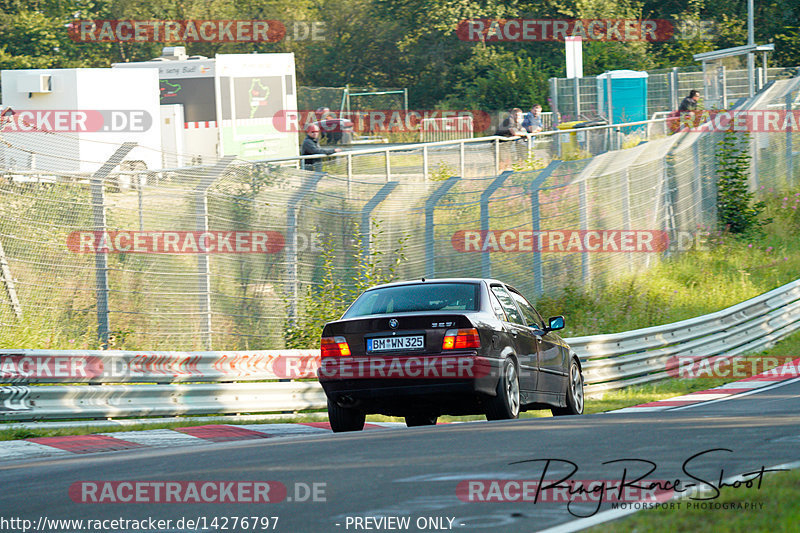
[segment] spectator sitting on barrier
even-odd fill
[[[319,144],[319,138],[321,130],[317,124],[309,124],[306,129],[307,134],[302,144],[301,151],[301,155],[308,155],[323,154],[328,155],[342,151],[338,148],[322,148]],[[308,170],[322,171],[322,165],[321,158],[304,160],[304,168]]]
[[[496,131],[496,135],[508,137],[519,137],[523,136],[528,132],[522,126],[523,114],[521,108],[513,108],[509,113],[509,115],[505,118]]]
[[[523,128],[525,128],[528,133],[537,133],[543,131],[543,125],[540,114],[542,109],[542,105],[536,104],[531,107],[530,111],[526,114],[524,119],[521,124]]]

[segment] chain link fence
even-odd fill
[[[694,88],[703,92],[705,88],[709,88],[708,94],[703,94],[705,108],[727,108],[735,104],[739,99],[748,97],[748,71],[744,69],[731,69],[720,65],[718,68],[710,68],[704,73],[701,67],[676,67],[672,69],[659,69],[647,71],[647,117],[652,117],[655,113],[676,110],[684,97]],[[606,85],[598,86],[598,80],[595,76],[581,78],[550,78],[550,102],[553,109],[559,116],[561,122],[586,118],[590,119],[602,117],[607,119],[608,109],[601,109],[597,92]],[[775,67],[766,69],[758,68],[756,73],[759,81],[758,86],[763,86],[770,82],[795,76],[799,70],[795,67]]]
[[[720,133],[642,134],[641,142],[628,142],[618,127],[588,129],[582,142],[575,131],[515,141],[493,138],[397,148],[380,152],[353,152],[325,160],[316,171],[296,169],[279,161],[247,162],[226,158],[210,166],[165,170],[121,170],[134,147],[121,145],[107,163],[87,173],[0,168],[0,335],[27,327],[68,338],[98,337],[114,348],[187,350],[278,349],[285,347],[285,327],[315,303],[301,297],[310,288],[319,287],[328,271],[342,288],[354,285],[365,259],[387,266],[403,254],[394,276],[401,279],[455,276],[492,276],[513,284],[532,299],[565,287],[595,283],[652,265],[671,250],[595,251],[586,246],[543,252],[524,246],[532,232],[652,231],[675,237],[716,223],[715,152]],[[761,133],[752,135],[754,186],[796,186],[800,156],[795,133]],[[779,81],[748,103],[759,108],[798,109],[798,78]],[[47,156],[51,141],[24,145],[30,156]],[[15,138],[1,134],[2,150],[15,150]],[[617,138],[593,150],[591,138]],[[586,151],[566,157],[573,142]]]

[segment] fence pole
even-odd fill
[[[541,223],[540,205],[539,194],[541,185],[545,182],[560,165],[562,161],[554,160],[544,169],[539,174],[531,183],[529,189],[531,196],[531,219],[532,233],[534,240],[532,254],[534,286],[534,291],[537,298],[543,295],[543,269],[541,253],[536,247],[540,241]]]
[[[505,171],[494,179],[490,185],[482,192],[480,202],[480,211],[481,241],[485,239],[489,230],[489,214],[488,203],[491,196],[504,182],[514,171]],[[481,263],[482,277],[487,278],[491,278],[491,259],[489,251],[481,250]]]
[[[465,147],[464,142],[460,142],[459,145],[460,172],[460,176],[463,177],[465,176]]]
[[[728,108],[727,89],[727,74],[725,66],[721,64],[720,69],[722,92],[721,106],[724,110]]]
[[[202,326],[204,338],[204,346],[206,350],[212,350],[213,341],[212,336],[211,277],[209,253],[200,253],[197,257],[198,300],[203,322]],[[195,226],[197,231],[204,233],[209,231],[207,192],[211,186],[226,170],[236,156],[226,156],[221,159],[201,177],[195,189]]]
[[[427,198],[425,204],[425,235],[426,277],[432,278],[435,277],[435,258],[434,225],[434,211],[437,204],[440,200],[456,183],[461,178],[458,176],[452,176]]]
[[[347,169],[347,199],[351,198],[351,185],[353,177],[353,167],[352,154],[348,153],[346,157]]]
[[[552,129],[556,130],[558,129],[559,117],[558,94],[558,78],[550,78],[550,85],[551,103],[553,115],[553,120]]]
[[[91,195],[93,211],[94,228],[96,235],[105,235],[106,229],[106,220],[104,186],[104,180],[111,173],[137,144],[132,142],[125,142],[114,153],[91,177]],[[98,338],[103,349],[107,349],[110,331],[109,307],[108,252],[106,248],[99,247],[95,252],[96,293],[97,305]]]
[[[391,169],[390,156],[390,152],[388,149],[384,152],[385,154],[385,170],[386,176],[384,181],[388,183],[391,179]]]
[[[142,175],[140,172],[137,176],[138,192],[137,190],[138,196],[139,224],[139,230],[143,232],[144,231],[143,210],[143,192]]]
[[[372,212],[400,183],[396,181],[392,181],[385,184],[365,205],[361,213],[361,225],[360,230],[362,246],[362,255],[365,260],[369,259],[371,238],[371,232],[370,217]]]
[[[630,171],[628,167],[624,171],[622,198],[623,218],[624,230],[632,230],[632,220],[630,204]],[[629,270],[633,270],[633,256],[632,252],[628,252],[627,255]]]
[[[790,124],[788,124],[786,135],[786,147],[787,183],[794,188],[794,167],[793,158],[794,154],[793,147],[793,132]],[[786,110],[787,114],[792,112],[792,94],[791,92],[786,95]]]
[[[428,148],[427,145],[423,147],[423,153],[422,151],[423,159],[423,177],[424,181],[428,181],[429,169]]]
[[[297,305],[299,297],[299,286],[297,268],[298,242],[297,232],[298,218],[298,205],[308,194],[314,190],[319,182],[327,173],[315,172],[314,174],[306,178],[302,186],[294,192],[287,204],[286,256],[287,270],[287,281],[289,288],[288,318],[292,322],[296,322],[297,316]]]
[[[679,68],[674,66],[669,74],[670,100],[670,110],[677,110],[679,106],[678,100],[679,98],[678,94],[679,88]]]
[[[574,89],[575,111],[575,120],[579,120],[581,112],[580,86],[580,78],[576,77],[573,78],[574,82]]]
[[[495,138],[494,143],[494,151],[495,169],[495,173],[498,174],[500,173],[500,148],[499,139]]]
[[[586,179],[582,179],[579,183],[579,209],[580,229],[582,230],[582,234],[585,235],[588,228],[588,200],[587,183]],[[581,254],[582,276],[582,282],[584,286],[588,286],[590,279],[590,257],[588,251],[583,251]]]
[[[703,176],[701,166],[699,139],[693,143],[694,176],[692,189],[695,203],[695,225],[698,226],[703,220],[703,203],[704,193],[702,183]]]
[[[8,262],[1,241],[0,243],[0,278],[3,282],[10,301],[12,309],[18,319],[22,319],[22,309],[16,291],[14,282]]]

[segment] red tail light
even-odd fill
[[[481,346],[478,331],[474,328],[467,329],[451,329],[446,331],[442,346],[442,350],[474,348],[478,348]]]
[[[323,337],[321,340],[321,357],[331,357],[350,356],[351,354],[350,350],[345,338],[342,336],[338,336],[334,337]]]

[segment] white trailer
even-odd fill
[[[159,94],[162,107],[162,131],[166,147],[182,147],[181,156],[169,161],[165,166],[180,166],[201,163],[219,157],[231,155],[250,160],[297,156],[299,152],[296,128],[285,126],[282,120],[275,121],[275,116],[282,117],[297,109],[294,55],[290,53],[270,54],[221,54],[212,59],[202,57],[186,58],[181,47],[167,47],[164,56],[145,62],[113,64],[114,69],[157,69],[160,87]]]
[[[136,167],[159,168],[161,164],[161,133],[158,125],[160,110],[157,93],[159,81],[156,72],[137,72],[106,68],[77,68],[73,69],[39,69],[3,70],[0,74],[2,81],[3,107],[12,109],[0,124],[0,168],[12,170],[95,172],[123,142],[134,142],[138,144],[125,159]]]

